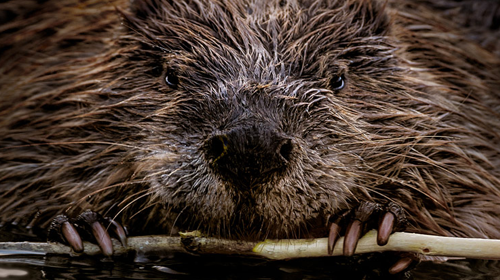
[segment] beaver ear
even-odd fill
[[[132,0],[130,5],[128,11],[120,11],[124,17],[125,21],[132,27],[137,27],[138,24],[143,24],[147,21],[156,19],[161,17],[162,11],[165,7],[167,9],[169,8],[164,6],[171,4],[171,1],[159,0]]]
[[[326,14],[325,11],[331,11],[345,26],[349,27],[349,33],[352,35],[365,36],[382,36],[386,34],[390,26],[390,22],[386,7],[388,0],[346,0],[342,1],[322,0],[299,0],[298,2],[301,9],[306,10],[308,15],[310,15],[312,19],[313,17],[315,22],[321,22],[323,18]],[[325,22],[332,22],[329,20],[325,20]]]
[[[173,1],[161,0],[131,0],[130,11],[134,17],[138,18],[136,19],[146,20],[149,18],[156,18],[160,16],[163,8],[168,9],[171,5]]]
[[[189,0],[132,0],[130,8],[127,12],[121,11],[125,24],[135,36],[135,38],[143,43],[159,48],[170,51],[177,50],[190,50],[189,42],[180,39],[179,32],[183,32],[183,29],[178,26],[185,24],[187,18],[192,11],[194,17],[201,12],[197,6],[197,2]]]
[[[130,6],[126,10],[119,8],[118,9],[122,16],[124,21],[124,24],[131,29],[137,31],[142,30],[145,23],[151,15],[158,15],[158,9],[159,5],[158,5],[161,0],[158,1],[154,0],[132,0]]]
[[[346,1],[351,2],[350,7],[353,12],[363,27],[363,31],[366,32],[365,36],[381,36],[385,35],[388,31],[390,26],[390,22],[388,14],[386,10],[387,6],[387,1],[385,0],[377,1],[379,0],[359,0],[355,1]]]

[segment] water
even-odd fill
[[[264,261],[266,260],[223,256],[207,256],[203,257],[187,255],[177,255],[167,259],[155,260],[142,260],[138,262],[132,258],[116,258],[112,260],[98,257],[74,257],[50,255],[46,256],[32,255],[18,255],[14,256],[0,256],[0,279],[147,279],[293,279],[418,279],[435,280],[439,279],[490,280],[500,279],[500,265],[495,261],[454,261],[443,264],[421,263],[411,273],[406,275],[390,276],[366,264],[352,266],[355,262],[340,258],[329,258],[307,259],[288,261]]]
[[[351,258],[339,257],[300,259],[285,261],[271,261],[254,258],[216,255],[208,256],[197,256],[185,254],[165,254],[161,256],[130,255],[111,259],[85,256],[71,257],[64,255],[2,255],[0,251],[0,280],[7,279],[21,280],[26,279],[205,279],[322,279],[337,279],[361,280],[380,279],[389,280],[393,279],[438,280],[442,279],[451,280],[457,279],[464,280],[500,280],[500,261],[473,260],[451,261],[441,264],[426,262],[420,264],[408,274],[402,274],[394,276],[387,273],[387,268],[397,260],[399,256],[389,253],[381,254],[357,255]],[[34,235],[25,235],[24,232],[10,228],[6,230],[0,229],[0,241],[41,241]]]

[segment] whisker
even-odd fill
[[[170,235],[173,235],[174,229],[177,222],[182,213],[189,207],[187,206],[185,206],[178,214],[174,221],[173,221],[171,230]]]
[[[142,190],[138,192],[128,196],[117,205],[120,207],[129,201],[133,198],[137,196],[140,196],[141,194],[149,192],[149,190],[147,189],[143,190]]]
[[[152,177],[156,177],[160,175],[166,175],[166,172],[162,170],[160,170],[160,171],[149,174],[144,177],[144,179],[147,179]],[[169,173],[168,173],[167,177],[169,177],[176,173],[177,172],[181,170],[186,166],[184,165],[175,169]]]
[[[121,209],[117,213],[113,218],[114,221],[120,214],[134,203],[139,200],[152,194],[149,192],[146,193],[138,197],[132,201],[130,202]]]
[[[124,182],[119,183],[110,185],[109,186],[100,188],[91,193],[90,193],[79,199],[76,203],[76,205],[82,204],[81,203],[85,200],[86,200],[88,196],[93,196],[100,193],[113,188],[123,187],[123,186],[135,184],[140,183],[139,181],[135,180],[134,181],[130,181]]]
[[[129,148],[140,150],[152,150],[151,148],[147,148],[139,146],[127,145],[127,144],[111,142],[97,141],[65,141],[63,142],[59,142],[41,143],[31,144],[12,146],[0,148],[0,150],[3,150],[15,148],[31,147],[40,146],[62,145],[79,144],[99,144]]]
[[[154,202],[156,203],[149,204],[141,209],[137,211],[137,212],[130,216],[130,219],[132,219],[142,212],[145,211],[145,210],[155,206],[159,204],[161,202]]]

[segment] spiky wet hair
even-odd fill
[[[0,183],[2,220],[30,221],[43,226],[57,213],[76,214],[85,207],[120,220],[136,233],[169,232],[175,227],[199,229],[216,236],[247,238],[312,236],[329,218],[366,200],[382,203],[393,201],[405,208],[412,224],[409,230],[446,235],[498,237],[500,222],[495,220],[500,211],[500,140],[498,76],[497,58],[471,43],[444,33],[440,19],[408,1],[391,2],[360,0],[330,1],[177,1],[155,0],[134,1],[130,8],[125,1],[114,1],[115,6],[88,0],[82,5],[68,0],[48,2],[47,10],[30,16],[36,27],[50,35],[44,38],[32,34],[18,19],[4,36],[1,81],[2,99],[0,129]],[[284,140],[288,147],[281,154],[287,165],[246,182],[227,174],[227,167],[220,167],[212,140],[234,134],[258,148],[235,157],[231,164],[242,160],[257,161],[274,168],[275,159],[261,152]],[[69,21],[79,14],[77,22]]]

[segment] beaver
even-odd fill
[[[500,238],[500,60],[497,54],[498,38],[476,40],[470,28],[442,14],[450,9],[466,18],[468,10],[456,11],[462,2],[449,0],[433,1],[323,0],[203,0],[112,0],[108,1],[83,0],[1,2],[0,77],[0,220],[4,223],[48,230],[50,238],[69,243],[77,252],[83,250],[80,238],[96,236],[105,254],[113,254],[106,227],[125,243],[125,228],[132,234],[175,234],[180,230],[198,230],[210,236],[247,240],[329,237],[330,251],[340,235],[346,235],[345,255],[352,255],[360,235],[368,228],[379,228],[379,244],[385,244],[391,232],[398,230],[446,236]],[[486,37],[496,26],[498,15],[487,18],[493,22],[474,25]]]

